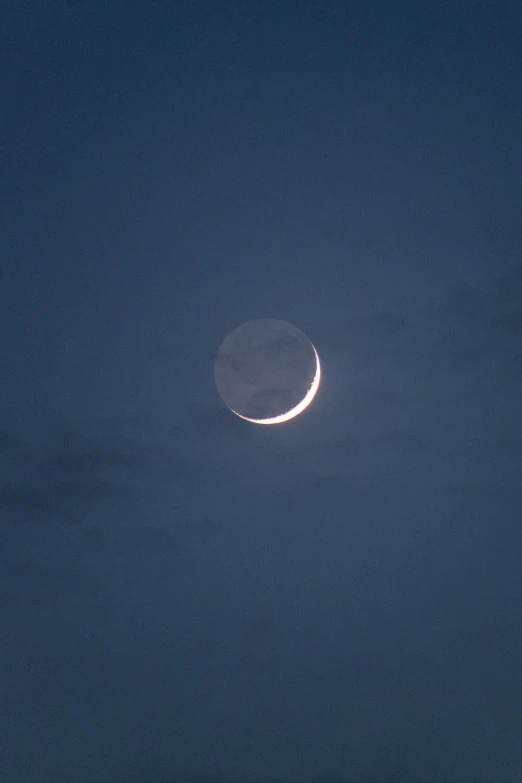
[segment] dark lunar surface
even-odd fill
[[[240,415],[254,419],[272,418],[288,412],[304,398],[313,381],[316,369],[316,359],[312,344],[304,334],[291,324],[275,319],[257,319],[242,324],[226,337],[219,349],[215,364],[215,378],[218,391],[227,406]]]

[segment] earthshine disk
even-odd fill
[[[321,376],[319,357],[313,344],[301,331],[291,324],[280,320],[267,318],[249,321],[239,326],[224,339],[217,353],[214,370],[216,385],[221,398],[230,410],[238,416],[248,421],[259,424],[276,424],[285,422],[303,412],[311,403],[319,387]]]

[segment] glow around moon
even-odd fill
[[[320,361],[315,347],[303,333],[291,324],[274,319],[259,319],[242,324],[227,336],[219,348],[215,364],[215,378],[218,392],[229,409],[240,418],[253,423],[266,425],[286,422],[302,413],[312,402],[320,385],[321,375]]]

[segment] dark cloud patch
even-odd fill
[[[184,775],[170,770],[164,762],[155,759],[141,764],[134,763],[132,767],[126,775],[118,779],[118,783],[240,783],[240,778],[230,776],[220,772],[210,772]],[[341,772],[327,772],[318,774],[312,778],[313,783],[418,783],[419,775],[409,771],[398,770],[382,773],[354,775],[346,775]],[[432,777],[422,772],[422,782],[427,783],[443,780],[449,783],[493,783],[492,778],[482,775],[461,775],[455,776],[445,775],[442,779],[439,775]],[[276,783],[299,783],[299,776],[294,776],[289,779],[278,777]],[[269,783],[269,778],[259,778],[265,783]]]
[[[402,313],[389,311],[391,312],[382,312],[357,319],[354,324],[369,333],[380,337],[384,335],[387,337],[394,334],[401,333],[411,327],[411,322],[407,315]]]
[[[168,446],[160,446],[150,449],[147,460],[144,466],[144,470],[152,474],[157,479],[171,481],[175,480],[179,486],[189,483],[197,483],[204,479],[210,480],[216,477],[216,471],[196,460],[189,458],[185,452],[186,446],[184,439],[180,436],[176,436]]]
[[[181,778],[173,778],[172,773],[166,770],[161,762],[152,763],[148,761],[141,769],[134,766],[125,774],[118,778],[118,783],[181,783]]]
[[[138,553],[148,552],[164,554],[177,550],[177,541],[175,535],[171,532],[153,525],[144,524],[131,527],[121,531],[121,543],[127,550],[134,551]],[[113,534],[111,542],[113,546],[116,544],[116,536]]]
[[[27,465],[30,460],[30,453],[25,442],[15,434],[7,430],[0,430],[0,482],[3,476],[7,476]]]
[[[366,448],[382,450],[386,449],[399,450],[405,452],[428,452],[434,445],[434,441],[427,432],[423,432],[421,428],[417,430],[411,427],[397,427],[390,429],[383,428],[382,432],[377,435],[367,434],[358,436],[352,433],[348,435],[341,435],[336,438],[334,446],[338,452],[348,454],[355,454]]]
[[[416,452],[426,452],[434,445],[428,436],[409,428],[395,428],[383,433],[384,434],[374,440],[374,445],[388,447],[392,449]]]
[[[198,436],[231,435],[244,438],[246,437],[247,428],[244,421],[229,411],[223,404],[219,406],[212,406],[202,407],[186,417],[182,422],[178,423],[171,428],[170,433],[173,437]]]
[[[97,504],[108,500],[126,498],[132,491],[132,479],[137,469],[144,465],[146,458],[142,447],[117,441],[87,446],[76,433],[62,431],[58,440],[46,450],[35,447],[21,446],[18,437],[8,434],[3,436],[4,450],[9,454],[23,453],[24,459],[17,462],[11,461],[11,471],[5,475],[4,481],[0,488],[0,508],[9,513],[14,520],[47,521],[54,519],[63,520],[77,517]]]
[[[478,303],[478,307],[483,306],[490,318],[491,325],[502,334],[518,336],[522,335],[522,274],[518,272],[513,274],[500,277],[495,280],[488,291]]]
[[[131,492],[130,487],[114,483],[98,476],[88,476],[83,479],[61,480],[54,482],[49,489],[48,496],[55,507],[63,506],[65,511],[79,511],[83,508],[88,508],[94,503],[112,498],[120,498],[127,497]]]
[[[169,554],[178,549],[176,536],[171,532],[153,525],[144,524],[142,525],[130,524],[106,529],[97,527],[86,531],[82,538],[82,550],[88,554],[122,554],[134,553],[139,555],[144,554]]]
[[[8,585],[20,592],[27,593],[48,594],[67,594],[72,591],[76,592],[86,585],[85,577],[74,569],[60,563],[48,563],[31,560],[6,559],[0,562],[0,576],[5,588]]]
[[[16,435],[6,430],[0,430],[0,453],[5,454],[9,454],[23,450],[25,450],[26,446],[24,441]]]
[[[71,16],[88,14],[91,15],[105,11],[105,4],[100,2],[100,0],[61,0],[61,8],[63,12]]]
[[[111,447],[104,446],[86,450],[81,450],[75,453],[71,450],[59,450],[39,462],[38,471],[45,476],[67,476],[80,478],[93,476],[106,469],[117,469],[132,470],[145,462],[142,454],[127,452]]]
[[[522,351],[519,338],[522,333],[522,276],[516,270],[484,281],[459,280],[448,292],[448,297],[437,314],[427,349],[427,355],[436,367],[462,375],[478,371],[489,373],[490,377],[504,373],[510,378],[519,378],[522,370]]]
[[[180,550],[180,544],[182,540],[202,540],[210,538],[219,533],[220,527],[213,520],[205,518],[191,522],[174,524],[168,529],[152,524],[124,524],[104,529],[99,527],[93,528],[84,532],[81,541],[81,551],[87,555],[116,556],[121,555],[169,557]]]
[[[522,335],[522,305],[520,311],[514,310],[495,317],[492,320],[492,325],[500,330],[498,331],[509,333],[518,336]]]
[[[469,323],[476,327],[493,328],[498,331],[516,335],[520,334],[520,328],[522,321],[522,274],[516,270],[496,277],[481,285],[464,281],[457,282],[450,293],[448,301],[448,313],[453,320],[460,323]]]
[[[53,586],[57,592],[71,574],[64,568],[37,565],[52,556],[65,563],[82,563],[87,572],[107,559],[113,564],[129,558],[134,562],[169,561],[183,550],[183,542],[197,546],[219,533],[220,529],[213,519],[191,509],[191,500],[204,482],[215,480],[218,469],[182,455],[185,440],[179,437],[179,449],[172,441],[148,443],[117,436],[88,437],[64,424],[53,431],[50,445],[23,446],[29,460],[0,483],[0,515],[6,537],[4,552],[4,578],[14,585],[27,579],[28,591],[40,578],[48,593]],[[5,445],[12,450],[21,448],[18,437],[4,437]],[[99,522],[101,513],[105,518],[102,526]]]
[[[6,483],[0,490],[0,508],[5,511],[18,513],[25,518],[29,517],[38,521],[46,518],[52,514],[56,509],[51,501],[43,492],[37,491],[25,485],[14,483]]]
[[[522,455],[522,436],[512,435],[506,435],[489,439],[486,445],[493,450],[502,452],[507,455],[516,456]]]
[[[58,477],[44,482],[31,480],[7,483],[0,490],[0,508],[12,514],[21,521],[29,520],[34,522],[70,519],[88,510],[95,504],[108,499],[127,497],[131,491],[129,487],[112,482],[98,476],[87,476],[71,479]]]
[[[118,783],[239,783],[238,779],[228,775],[221,771],[213,771],[201,772],[193,774],[176,771],[173,767],[159,752],[157,754],[152,747],[149,751],[142,750],[135,754],[129,767],[123,776],[118,778]]]
[[[174,528],[175,535],[192,538],[210,538],[219,532],[220,528],[216,521],[209,518],[205,518],[198,521],[191,523],[178,524]]]
[[[369,97],[355,104],[353,108],[353,116],[356,128],[363,138],[381,142],[389,141],[395,130],[393,118],[387,106],[380,100]]]
[[[103,417],[100,421],[100,426],[105,433],[113,437],[128,438],[130,432],[136,436],[140,435],[153,435],[156,429],[154,421],[145,413],[137,413],[125,415],[112,415]]]
[[[479,295],[475,287],[466,281],[458,281],[449,293],[447,305],[448,314],[454,318],[460,319],[473,317],[479,314],[477,307]]]

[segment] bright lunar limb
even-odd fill
[[[316,373],[309,390],[303,400],[288,412],[272,418],[262,419],[254,419],[243,416],[236,411],[232,411],[237,415],[244,419],[253,423],[268,425],[282,423],[295,417],[305,410],[312,402],[316,394],[320,384],[321,376],[321,371],[319,358],[314,348],[316,359]]]
[[[274,319],[257,319],[241,325],[226,337],[219,349],[215,364],[215,378],[218,392],[229,409],[242,419],[258,424],[279,424],[294,418],[308,407],[317,393],[321,378],[321,367],[316,349],[307,337],[293,325]]]

